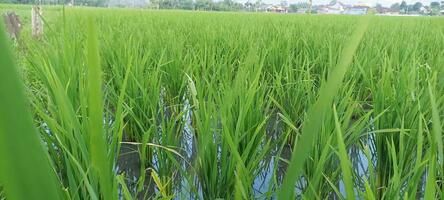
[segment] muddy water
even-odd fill
[[[121,146],[116,169],[117,174],[121,174],[124,173],[126,178],[126,182],[127,186],[131,193],[136,194],[137,192],[137,182],[141,174],[141,167],[142,165],[140,161],[140,150],[137,145],[127,144],[122,144]],[[145,182],[142,191],[137,195],[137,199],[147,199],[146,197],[150,196],[150,194],[155,194],[155,187],[153,182],[150,176],[148,171],[145,176]],[[120,194],[120,196],[122,200],[124,195]]]

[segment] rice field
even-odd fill
[[[146,10],[140,9],[115,9],[44,7],[45,34],[41,39],[32,39],[30,29],[30,7],[1,5],[0,12],[17,9],[25,24],[20,40],[12,41],[0,29],[0,199],[264,199],[444,199],[444,174],[442,129],[444,94],[444,20],[440,17],[394,17],[311,15]]]

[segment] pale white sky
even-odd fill
[[[389,6],[394,3],[398,2],[402,2],[402,0],[338,0],[340,1],[347,4],[364,4],[372,6],[378,3],[382,4],[384,6]],[[420,2],[426,5],[430,5],[430,2],[436,1],[440,2],[442,0],[406,0],[407,3],[412,4],[416,2]],[[326,4],[330,2],[332,0],[313,0],[313,4],[315,5]],[[282,0],[262,0],[262,2],[267,3],[279,4]],[[301,2],[308,2],[308,0],[285,0],[290,4]],[[234,1],[242,2],[246,2],[246,0],[236,0]],[[249,0],[254,2],[256,0]]]
[[[341,2],[349,4],[358,4],[362,3],[370,5],[374,5],[377,3],[379,3],[385,6],[387,6],[397,2],[402,2],[402,0],[344,0],[342,1],[340,0]],[[431,1],[436,1],[440,2],[442,0],[406,0],[407,3],[412,4],[416,2],[420,2],[426,5],[429,5]],[[330,1],[321,0],[317,1],[318,0],[313,0],[313,3],[320,4],[324,4],[330,2]],[[298,0],[294,0],[296,1]]]

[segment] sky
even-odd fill
[[[378,3],[383,5],[384,6],[389,6],[394,3],[403,1],[401,0],[338,0],[341,2],[348,4],[365,4],[371,6],[373,6]],[[442,0],[406,0],[407,4],[412,4],[416,2],[420,2],[426,5],[429,5],[431,1],[436,1],[440,2]],[[313,0],[313,4],[316,5],[327,4],[332,0]],[[267,3],[278,4],[282,1],[280,0],[262,0],[262,2]],[[308,0],[285,0],[290,4],[301,2],[308,2]],[[235,1],[242,2],[246,2],[246,0],[237,0]],[[252,1],[256,1],[254,0],[249,0]]]
[[[402,0],[342,0],[344,1],[339,0],[342,2],[348,4],[361,4],[363,3],[369,5],[374,5],[378,3],[384,5],[384,6],[388,6],[394,3],[398,2],[402,2]],[[427,5],[431,3],[429,2],[436,1],[441,1],[439,0],[406,0],[407,3],[412,4],[416,2],[420,2]],[[313,0],[313,4],[324,4],[330,2],[329,0]],[[295,0],[293,1],[297,1],[299,0]],[[276,0],[271,0],[274,1]]]

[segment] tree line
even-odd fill
[[[402,3],[395,3],[390,6],[391,10],[397,12],[404,14],[415,13],[420,13],[427,12],[427,13],[432,15],[436,15],[440,14],[440,10],[444,10],[444,2],[442,5],[441,3],[436,1],[432,2],[428,5],[424,5],[423,3],[419,2],[417,2],[413,4],[407,4],[406,0],[401,2]],[[379,6],[381,5],[376,5]]]
[[[141,2],[142,3],[149,7],[153,8],[164,9],[173,9],[196,10],[202,10],[225,11],[238,11],[242,10],[251,11],[255,11],[259,10],[261,5],[263,5],[262,0],[250,1],[244,3],[240,3],[232,0],[212,1],[214,0],[119,0],[122,6],[127,5],[129,6],[134,5],[134,1],[137,1],[139,6]],[[0,0],[0,3],[19,4],[33,4],[38,2],[42,4],[66,4],[82,5],[95,6],[107,6],[114,0]]]

